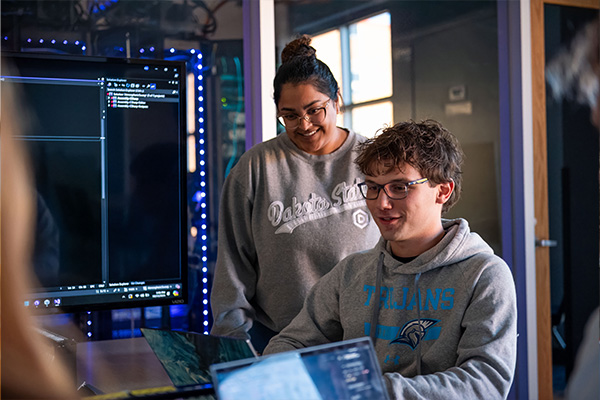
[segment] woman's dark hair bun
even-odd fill
[[[310,46],[312,40],[311,36],[305,34],[296,38],[286,45],[281,54],[282,63],[278,69],[273,82],[274,90],[274,99],[278,106],[283,86],[287,84],[297,85],[302,84],[311,84],[318,91],[326,95],[331,99],[337,101],[339,94],[339,86],[328,66],[316,57],[316,49]]]
[[[282,65],[283,64],[288,62],[294,58],[299,57],[307,57],[316,58],[316,50],[310,45],[312,38],[308,35],[304,34],[286,45],[281,54]]]

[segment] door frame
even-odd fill
[[[531,0],[530,9],[531,27],[532,107],[534,195],[535,237],[541,239],[549,239],[548,190],[547,163],[546,101],[544,19],[544,5],[550,4],[582,8],[600,9],[600,0]],[[552,372],[552,354],[550,284],[550,260],[549,247],[535,247],[537,342],[538,390],[538,399],[553,399]]]

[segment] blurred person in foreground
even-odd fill
[[[517,344],[517,314],[515,285],[509,267],[478,234],[471,232],[465,219],[443,219],[442,215],[457,202],[461,192],[463,153],[456,138],[437,121],[427,120],[419,123],[408,121],[384,129],[379,135],[359,146],[359,155],[356,162],[366,181],[358,185],[382,236],[375,248],[348,256],[339,263],[313,287],[300,314],[265,348],[265,354],[273,353],[366,336],[371,336],[391,399],[502,399],[507,397],[515,373]]]
[[[35,321],[20,299],[34,281],[32,262],[36,195],[32,185],[32,175],[29,169],[25,152],[20,143],[12,138],[21,132],[23,127],[19,122],[28,120],[27,111],[19,104],[17,96],[10,85],[2,85],[2,111],[0,115],[0,136],[1,208],[0,214],[1,230],[1,363],[1,399],[71,399],[78,398],[73,377],[69,376],[67,370],[59,360],[52,360],[42,337],[36,330]],[[9,67],[2,62],[3,73]]]
[[[553,97],[559,99],[573,100],[590,108],[590,119],[595,128],[600,129],[600,39],[599,20],[595,19],[588,23],[578,32],[570,43],[561,49],[558,53],[548,64],[546,70],[546,79],[549,84]],[[567,383],[565,398],[569,400],[595,400],[600,399],[600,306],[591,313],[585,326],[584,336],[576,355],[575,365]]]

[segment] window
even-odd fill
[[[385,124],[393,124],[392,82],[391,35],[391,20],[389,12],[384,12],[374,16],[349,24],[313,37],[312,45],[317,49],[317,57],[328,65],[341,86],[346,112],[340,116],[340,125],[346,126],[367,137],[371,137]]]

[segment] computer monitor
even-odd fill
[[[3,52],[2,57],[10,68],[2,68],[1,85],[14,85],[26,106],[22,117],[25,128],[13,137],[22,142],[28,153],[35,181],[32,193],[37,204],[33,266],[38,282],[23,298],[24,305],[38,313],[70,312],[160,305],[183,304],[187,303],[187,236],[185,95],[186,67],[184,62],[146,59],[127,59]]]

